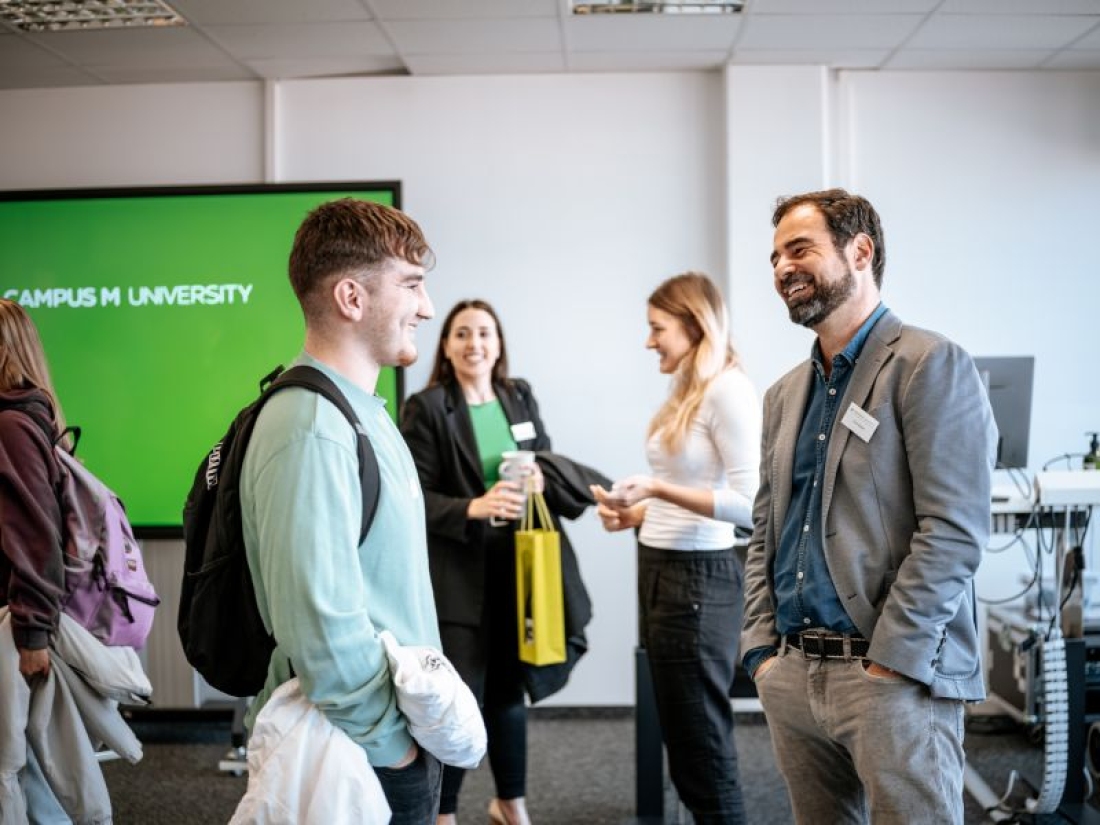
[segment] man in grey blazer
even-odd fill
[[[773,282],[793,321],[817,333],[810,358],[779,380],[765,395],[760,484],[745,572],[744,665],[754,678],[798,823],[963,823],[963,702],[984,698],[972,580],[988,538],[996,431],[988,401],[970,355],[943,336],[903,324],[879,299],[886,252],[879,217],[867,200],[835,188],[780,200],[774,212]]]

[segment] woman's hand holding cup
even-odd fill
[[[495,525],[518,519],[522,516],[525,500],[520,483],[513,481],[499,481],[482,496],[471,500],[467,509],[467,518],[483,520],[488,519]]]

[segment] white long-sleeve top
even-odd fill
[[[724,372],[711,383],[678,451],[669,454],[662,446],[660,431],[654,433],[647,442],[646,453],[653,477],[677,485],[714,490],[714,518],[709,518],[656,498],[649,500],[639,538],[640,543],[657,548],[690,551],[715,550],[731,546],[734,541],[734,525],[752,527],[752,503],[759,485],[759,460],[762,414],[755,388],[742,370],[735,368]]]

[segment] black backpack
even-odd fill
[[[211,686],[232,696],[253,696],[263,688],[276,640],[266,631],[259,613],[243,539],[239,482],[246,449],[261,409],[276,392],[290,386],[304,387],[325,397],[341,411],[356,431],[363,503],[360,542],[367,536],[377,506],[380,490],[380,478],[376,455],[353,409],[339,388],[322,372],[310,366],[296,366],[284,372],[280,366],[260,382],[261,396],[238,414],[223,438],[201,462],[183,510],[185,561],[177,627],[186,658]]]

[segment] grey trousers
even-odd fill
[[[894,824],[903,825],[963,823],[963,703],[957,700],[932,698],[927,687],[904,678],[881,678],[868,675],[861,660],[804,659],[800,651],[788,648],[758,679],[756,688],[767,719],[779,768],[785,780],[796,822],[802,825]]]

